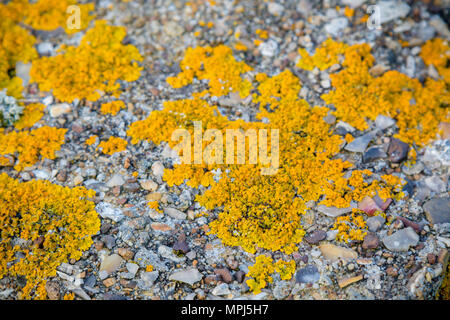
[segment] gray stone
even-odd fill
[[[181,220],[185,220],[187,216],[185,213],[177,209],[168,207],[169,208],[164,208],[164,213],[171,217],[175,219]]]
[[[400,18],[406,17],[410,11],[410,7],[405,3],[401,1],[378,1],[377,4],[380,14],[380,23],[382,24]]]
[[[71,106],[67,103],[60,103],[56,104],[49,106],[49,112],[52,118],[53,117],[58,117],[71,111]]]
[[[371,162],[388,157],[382,146],[375,146],[370,148],[363,154],[363,160],[362,158],[363,163],[367,163]]]
[[[139,269],[139,266],[137,264],[133,263],[127,263],[126,266],[127,270],[134,275],[135,274],[136,274]]]
[[[140,267],[145,268],[149,265],[152,265],[154,268],[154,270],[161,271],[166,271],[168,270],[167,266],[163,263],[157,254],[152,251],[142,248],[136,254],[133,260],[137,262],[138,263]]]
[[[296,281],[299,283],[314,283],[320,280],[320,274],[316,266],[312,265],[308,265],[308,266],[298,270],[296,274]]]
[[[110,203],[104,202],[99,202],[101,203],[97,204],[95,208],[98,214],[103,218],[107,218],[112,220],[116,223],[120,221],[125,217],[120,209],[112,206]]]
[[[370,132],[365,134],[355,139],[351,142],[346,145],[344,149],[351,152],[360,152],[360,153],[364,152],[371,141],[372,141],[376,134],[376,131],[372,131]]]
[[[426,202],[423,207],[427,218],[430,222],[432,224],[450,223],[450,197],[446,197],[442,198],[435,198],[431,200]]]
[[[117,254],[112,254],[104,259],[101,264],[100,267],[100,271],[105,271],[109,274],[110,274],[116,271],[124,260]]]
[[[275,299],[280,300],[285,298],[290,295],[291,290],[291,286],[289,282],[287,281],[278,281],[275,286],[273,290],[273,295]]]
[[[24,87],[28,85],[30,81],[30,77],[31,63],[24,63],[19,61],[19,62],[16,63],[16,76],[22,79],[22,83]]]
[[[407,158],[408,153],[409,149],[409,145],[406,143],[398,139],[394,138],[393,137],[390,141],[388,149],[389,160],[395,163],[399,163]]]
[[[157,279],[159,275],[159,272],[157,271],[154,271],[150,272],[143,272],[141,273],[141,277],[137,284],[139,288],[140,288],[143,290],[150,290],[154,283]]]
[[[283,12],[284,8],[283,6],[275,2],[272,2],[268,3],[268,9],[269,13],[276,16],[280,16]]]
[[[446,184],[437,176],[431,176],[433,177],[428,177],[425,179],[424,180],[426,186],[432,191],[438,193],[442,193],[446,191]]]
[[[376,119],[375,120],[376,127],[381,130],[383,130],[394,125],[396,121],[393,119],[389,117],[382,115],[378,115]]]
[[[230,294],[231,292],[228,286],[228,284],[224,283],[220,283],[222,284],[218,284],[212,291],[212,294],[217,296],[221,296]]]
[[[110,187],[121,186],[125,183],[125,181],[121,174],[114,174],[106,184],[106,186],[112,188]]]
[[[396,252],[408,251],[409,247],[417,245],[419,241],[419,237],[416,233],[411,227],[407,227],[398,231],[391,235],[382,239],[383,243],[388,250]]]
[[[411,165],[403,165],[402,168],[403,173],[404,173],[407,175],[412,175],[419,174],[424,168],[424,166],[422,162],[418,161],[417,162]]]
[[[356,208],[357,206],[353,201],[350,206],[351,207],[344,208],[330,207],[323,205],[319,205],[317,208],[318,211],[330,217],[335,217],[351,212],[353,208]]]
[[[384,224],[385,223],[385,219],[381,216],[378,215],[378,216],[369,217],[366,221],[369,231],[374,232],[378,231]]]
[[[174,254],[173,249],[169,247],[164,245],[160,245],[158,249],[158,254],[162,256],[164,258],[168,259],[177,263],[181,263],[185,261],[186,259],[186,257],[178,257],[178,256]]]
[[[278,50],[278,43],[273,40],[269,39],[269,40],[259,45],[259,50],[263,56],[268,57],[272,57],[276,55]]]
[[[176,271],[169,276],[169,280],[173,281],[177,281],[181,282],[186,283],[192,286],[195,283],[200,281],[203,277],[203,275],[195,268],[190,268],[188,269]]]
[[[345,29],[348,25],[349,23],[347,18],[343,17],[333,18],[328,24],[325,25],[325,31],[330,34],[334,36],[338,36],[341,30]]]
[[[42,56],[51,56],[54,50],[52,43],[48,42],[49,41],[45,41],[43,42],[42,42],[37,45],[37,49],[38,53]]]

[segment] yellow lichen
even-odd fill
[[[343,55],[347,46],[346,44],[334,41],[330,38],[329,38],[319,46],[315,51],[314,55],[310,56],[305,49],[301,48],[299,49],[299,53],[301,57],[297,64],[297,67],[307,70],[312,70],[316,67],[321,70],[325,70],[335,64],[339,63],[339,55]]]
[[[141,69],[136,62],[144,60],[137,48],[132,45],[123,45],[122,41],[126,34],[126,29],[122,27],[110,26],[103,20],[97,20],[94,27],[86,32],[78,47],[68,46],[62,46],[58,55],[50,57],[43,57],[33,62],[30,74],[32,80],[38,83],[40,90],[45,91],[51,91],[56,98],[62,101],[71,102],[75,99],[86,99],[90,101],[97,101],[103,94],[108,93],[116,97],[120,94],[120,85],[119,80],[132,81],[139,79]]]
[[[420,55],[426,65],[434,65],[434,66],[438,72],[443,78],[446,83],[450,85],[450,67],[449,63],[450,59],[450,47],[447,41],[443,39],[439,38],[435,38],[429,40],[422,46]]]
[[[18,130],[20,130],[30,128],[38,121],[41,119],[44,114],[43,110],[45,109],[45,105],[38,103],[34,103],[26,106],[23,111],[23,115],[21,117],[14,125],[14,127]]]
[[[26,284],[21,293],[21,298],[26,299],[32,298],[39,299],[46,299],[46,293],[45,286],[47,278],[56,276],[56,269],[61,263],[66,262],[70,259],[79,259],[83,251],[88,249],[93,243],[91,237],[100,230],[100,221],[96,212],[94,202],[87,200],[95,195],[95,191],[79,187],[73,189],[52,184],[48,181],[34,180],[23,183],[11,178],[3,172],[0,176],[0,223],[1,227],[0,248],[0,278],[7,276],[25,276]]]
[[[96,143],[96,142],[98,138],[98,136],[97,135],[94,135],[90,136],[90,137],[86,139],[85,144],[90,146]]]
[[[112,101],[107,103],[103,103],[101,106],[101,111],[103,114],[107,114],[116,115],[121,109],[125,108],[125,104],[123,101],[119,100],[115,101]]]
[[[361,211],[357,210],[348,215],[337,217],[334,224],[332,230],[337,230],[338,232],[336,237],[337,241],[343,242],[356,241],[362,241],[367,233],[367,226]]]
[[[18,171],[24,170],[23,168],[31,166],[37,162],[40,158],[55,159],[55,151],[59,150],[64,141],[64,136],[67,130],[68,129],[61,129],[45,126],[29,131],[12,131],[8,133],[0,133],[0,155],[18,155],[18,161],[14,168]]]
[[[101,149],[101,151],[105,154],[112,155],[115,153],[120,152],[126,150],[127,142],[127,141],[119,137],[115,137],[111,136],[107,141],[101,141],[97,147],[97,149]]]

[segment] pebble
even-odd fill
[[[137,264],[133,263],[127,263],[126,266],[127,270],[134,275],[136,274],[139,269],[139,266]]]
[[[320,280],[320,274],[316,266],[312,265],[309,265],[305,267],[298,270],[296,274],[296,281],[299,283],[314,283]]]
[[[271,2],[269,3],[268,4],[268,10],[270,14],[277,16],[281,16],[282,12],[283,14],[284,7],[281,5],[275,2]]]
[[[377,3],[378,9],[380,13],[380,23],[383,24],[390,21],[405,17],[409,14],[410,8],[405,2],[395,1],[381,1]]]
[[[402,167],[402,171],[407,175],[411,175],[412,176],[418,174],[424,170],[424,166],[422,162],[418,161],[417,162],[411,165],[406,165],[405,163]]]
[[[173,249],[169,247],[164,245],[160,245],[158,248],[158,254],[165,258],[177,263],[181,263],[185,261],[186,259],[186,257],[182,256],[183,257],[178,257],[173,251]]]
[[[395,232],[389,236],[384,237],[382,241],[386,248],[391,251],[397,252],[408,251],[409,247],[413,247],[417,245],[419,241],[419,237],[416,233],[412,227],[408,227]]]
[[[357,206],[356,204],[352,202],[350,207],[344,208],[330,207],[323,205],[319,205],[317,208],[318,211],[330,217],[337,217],[344,214],[351,212],[353,208],[356,208]]]
[[[338,282],[339,287],[342,288],[346,287],[351,284],[359,281],[363,279],[363,277],[362,275],[358,275],[358,276],[351,277],[343,279],[339,279]]]
[[[358,137],[344,147],[345,150],[352,152],[357,152],[361,153],[365,151],[368,145],[374,138],[376,134],[376,130],[375,130]]]
[[[114,174],[106,184],[106,186],[111,188],[117,186],[122,186],[125,182],[124,178],[123,177],[121,174]]]
[[[71,106],[67,103],[57,103],[59,104],[55,104],[48,107],[49,108],[49,112],[51,116],[51,117],[55,118],[67,113],[69,113],[71,110]]]
[[[432,191],[436,193],[442,193],[446,191],[446,184],[437,176],[432,176],[424,179],[425,185]]]
[[[143,290],[150,290],[154,283],[157,279],[159,275],[159,272],[157,271],[154,271],[150,272],[142,272],[140,278],[140,279],[138,282],[138,287],[142,289]]]
[[[426,216],[428,220],[432,225],[444,223],[450,223],[450,197],[445,197],[441,198],[435,198],[428,201],[424,204],[423,208],[425,212]]]
[[[278,43],[271,39],[259,45],[259,50],[263,56],[268,57],[273,57],[277,54],[278,48]]]
[[[378,231],[384,224],[385,223],[385,219],[381,216],[377,215],[378,216],[369,217],[366,221],[369,231],[374,232]]]
[[[216,269],[214,270],[214,274],[219,275],[224,282],[227,283],[231,283],[233,278],[230,272],[227,268],[219,268],[221,269]]]
[[[333,18],[328,24],[325,25],[325,31],[330,34],[334,36],[338,36],[341,31],[347,27],[349,23],[347,18],[343,17]]]
[[[222,284],[218,284],[212,291],[213,296],[214,295],[219,296],[229,295],[231,292],[228,286],[228,284],[224,283],[220,283]]]
[[[195,283],[200,281],[203,277],[203,275],[195,268],[190,268],[188,269],[176,271],[169,276],[169,280],[173,281],[177,281],[181,282],[186,283],[192,286]]]
[[[175,219],[181,220],[185,220],[187,216],[185,213],[177,209],[168,207],[169,208],[164,208],[164,213],[171,217]]]
[[[110,274],[116,271],[120,266],[124,260],[117,254],[112,254],[104,259],[101,264],[100,267],[99,271],[105,271],[109,274]]]
[[[363,154],[362,162],[363,160],[363,163],[367,163],[371,162],[388,157],[382,146],[375,146],[370,148]]]
[[[409,145],[406,143],[398,139],[394,138],[392,138],[389,145],[388,150],[389,160],[395,163],[399,163],[406,159],[409,149]]]
[[[46,41],[42,42],[37,45],[37,49],[38,53],[42,56],[49,56],[53,54],[54,49],[52,43],[48,42],[49,41]]]
[[[368,233],[364,238],[363,244],[362,245],[363,249],[367,250],[370,249],[374,249],[378,247],[379,243],[379,239],[377,235],[373,233]]]
[[[324,258],[333,262],[338,260],[340,258],[344,260],[346,260],[357,259],[358,255],[354,250],[338,246],[331,244],[323,244],[319,246],[319,248]]]
[[[140,181],[140,184],[143,189],[148,191],[153,192],[157,190],[158,186],[158,184],[152,180],[150,179],[146,180],[144,180]]]
[[[119,248],[118,250],[118,254],[123,258],[126,260],[130,260],[133,259],[134,255],[134,253],[131,249],[125,248]]]
[[[97,204],[95,208],[98,214],[103,218],[107,218],[112,220],[116,223],[120,221],[125,217],[122,212],[121,209],[114,207],[109,203],[107,202],[99,202],[101,203]]]
[[[15,69],[16,74],[15,75],[22,80],[22,85],[25,87],[29,84],[30,80],[30,72],[32,64],[30,63],[24,63],[19,61],[19,62],[16,63],[16,71]]]
[[[306,236],[304,237],[305,241],[312,244],[316,244],[325,239],[327,235],[326,231],[322,230],[316,230]]]
[[[164,166],[161,161],[157,161],[153,163],[151,169],[152,169],[152,173],[157,177],[162,177],[164,173]]]

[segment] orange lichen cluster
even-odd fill
[[[147,205],[152,209],[160,213],[164,212],[162,211],[164,210],[161,210],[157,201],[149,201]]]
[[[345,59],[342,65],[344,69],[338,73],[330,76],[334,90],[321,96],[327,104],[333,104],[337,110],[333,113],[340,119],[347,122],[359,130],[364,130],[368,128],[367,119],[374,120],[380,114],[388,116],[396,119],[399,132],[394,136],[408,143],[415,143],[420,148],[437,136],[439,122],[448,120],[448,112],[445,107],[450,102],[450,97],[444,81],[427,79],[423,86],[418,79],[409,77],[397,71],[389,71],[378,77],[372,76],[368,71],[375,61],[370,52],[370,46],[366,44],[358,44],[345,48]]]
[[[15,75],[16,62],[20,62],[27,63],[37,57],[37,52],[34,47],[36,40],[26,29],[19,25],[22,16],[21,5],[18,1],[12,1],[7,4],[0,3],[0,88],[6,88],[8,95],[17,98],[21,98],[23,89],[22,84],[22,80]]]
[[[281,260],[274,263],[272,258],[264,255],[260,255],[255,258],[256,261],[254,265],[249,267],[249,271],[247,276],[251,278],[246,281],[246,282],[250,289],[256,294],[260,293],[262,288],[266,287],[267,284],[273,282],[273,279],[271,275],[275,272],[279,273],[282,280],[289,280],[292,276],[295,271],[296,266],[295,261],[292,260],[288,262]]]
[[[176,129],[186,129],[189,133],[191,146],[195,144],[195,121],[201,122],[201,130],[216,129],[225,136],[228,129],[250,130],[279,130],[279,146],[280,166],[275,175],[261,175],[261,169],[265,165],[259,161],[255,164],[249,164],[249,139],[245,137],[245,164],[206,163],[190,164],[182,163],[164,171],[163,179],[171,186],[185,183],[192,187],[210,187],[195,199],[209,211],[219,209],[217,218],[210,223],[210,233],[217,235],[225,245],[240,246],[245,250],[254,254],[258,248],[290,254],[295,251],[304,234],[301,223],[302,214],[307,210],[307,203],[311,201],[339,207],[348,207],[350,202],[378,193],[384,195],[395,196],[397,186],[393,180],[373,179],[369,182],[365,181],[366,171],[354,170],[350,178],[344,178],[344,174],[352,165],[348,162],[332,158],[339,152],[342,138],[329,132],[330,126],[323,119],[329,110],[322,107],[311,107],[305,100],[297,98],[301,85],[300,80],[288,69],[271,77],[262,73],[255,76],[256,85],[249,84],[254,89],[253,102],[261,108],[256,118],[265,121],[247,122],[240,120],[231,121],[221,115],[217,108],[198,98],[164,102],[162,110],[153,111],[147,119],[133,123],[127,133],[134,143],[145,140],[159,144],[166,141],[173,149],[179,140],[172,141],[171,136]],[[205,55],[202,60],[197,58],[194,62],[205,75],[214,71],[217,78],[224,79],[230,74],[239,75],[241,70],[222,69],[218,74],[217,66],[204,62],[211,58]],[[206,152],[211,140],[203,139],[201,147]],[[268,153],[277,147],[268,141]],[[188,49],[189,59],[193,59],[192,49]],[[224,160],[230,151],[224,147]],[[249,90],[246,84],[244,94],[240,93],[244,97]],[[254,289],[264,283],[258,280]],[[223,96],[231,91],[222,91]],[[217,182],[214,177],[219,177]]]
[[[43,57],[34,61],[30,74],[32,80],[38,83],[41,91],[52,91],[54,97],[62,101],[71,102],[75,99],[86,99],[90,101],[96,101],[103,95],[108,93],[116,97],[120,94],[120,85],[119,80],[128,81],[138,80],[142,68],[136,63],[144,59],[134,45],[123,45],[122,41],[126,35],[126,29],[122,27],[110,26],[103,20],[97,20],[94,27],[86,32],[78,47],[70,46],[62,46],[58,55],[51,57]]]
[[[298,51],[301,57],[297,63],[297,67],[307,70],[311,71],[316,67],[320,69],[320,70],[324,70],[338,63],[339,63],[339,56],[343,55],[348,46],[344,43],[336,42],[330,38],[329,38],[321,44],[315,51],[314,55],[310,56],[305,49],[301,48]]]
[[[420,55],[426,65],[433,65],[441,76],[447,84],[450,84],[450,47],[447,40],[444,40],[440,38],[435,38],[429,40],[422,46]]]
[[[125,108],[125,104],[123,101],[119,100],[115,101],[113,101],[101,104],[101,111],[103,114],[107,114],[116,115],[121,109]]]
[[[0,133],[0,155],[9,155],[18,157],[18,161],[14,167],[15,170],[20,171],[38,162],[40,158],[55,159],[55,151],[59,150],[64,141],[64,137],[67,129],[61,129],[45,126],[29,131],[13,131],[6,133]]]
[[[95,195],[95,191],[79,187],[73,189],[52,184],[48,181],[34,180],[23,183],[11,178],[4,173],[0,175],[0,224],[1,228],[0,247],[0,278],[7,276],[25,276],[26,284],[22,291],[20,298],[25,299],[46,299],[45,285],[48,278],[56,276],[56,269],[61,263],[66,262],[70,259],[79,259],[83,251],[88,249],[93,242],[91,236],[97,233],[100,228],[100,221],[96,212],[94,202],[87,200]]]
[[[115,153],[120,152],[126,150],[127,142],[127,141],[119,137],[115,137],[111,136],[107,141],[101,141],[97,147],[97,149],[101,149],[101,151],[105,154],[112,155]]]
[[[44,114],[43,110],[45,109],[45,105],[44,105],[40,103],[35,103],[27,105],[24,109],[23,113],[20,119],[15,123],[14,122],[14,127],[18,130],[26,129],[30,128],[37,122],[41,119]]]
[[[361,211],[356,210],[349,215],[337,217],[334,224],[332,230],[337,230],[338,232],[336,237],[337,241],[344,242],[349,242],[350,240],[357,241],[362,241],[367,233],[367,226]]]
[[[247,79],[242,79],[241,75],[253,69],[243,62],[236,61],[232,53],[232,49],[224,45],[213,47],[208,46],[204,47],[187,48],[185,55],[180,65],[182,71],[175,77],[166,78],[168,83],[175,88],[180,88],[193,82],[194,78],[201,80],[208,80],[209,90],[200,93],[201,96],[208,92],[213,96],[222,96],[232,92],[238,92],[243,99],[250,94],[251,84]]]
[[[98,137],[97,135],[94,135],[90,136],[90,137],[86,139],[85,144],[90,146],[96,143]]]

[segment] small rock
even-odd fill
[[[278,43],[271,39],[267,41],[261,44],[260,44],[258,48],[262,55],[266,57],[272,57],[276,55],[278,50]]]
[[[111,188],[117,186],[122,186],[125,182],[124,178],[119,174],[114,174],[106,184],[106,186]]]
[[[116,282],[117,281],[113,278],[108,278],[104,280],[103,283],[105,287],[109,287],[113,286]]]
[[[101,264],[100,267],[100,271],[105,271],[109,274],[110,274],[116,271],[120,266],[124,260],[117,254],[112,254],[104,259]]]
[[[230,272],[227,268],[222,268],[220,269],[216,269],[214,270],[214,274],[219,275],[225,283],[231,283],[232,281],[232,276]]]
[[[55,118],[67,113],[68,113],[71,111],[71,107],[69,104],[65,103],[58,103],[60,104],[56,104],[49,106],[49,110],[51,117]]]
[[[315,231],[309,234],[304,238],[307,242],[312,244],[316,244],[325,239],[327,235],[326,231],[322,230],[315,230]]]
[[[406,165],[406,164],[402,166],[402,171],[407,175],[411,175],[411,176],[421,173],[424,168],[424,166],[422,162],[417,161],[417,162],[411,165]]]
[[[308,265],[308,266],[298,270],[296,274],[296,281],[299,283],[314,283],[320,280],[320,274],[316,266],[312,265]]]
[[[185,254],[189,252],[190,249],[186,241],[184,240],[180,240],[176,242],[175,242],[173,246],[173,250],[176,251],[180,251]]]
[[[160,245],[158,248],[158,254],[162,256],[164,258],[168,259],[177,263],[181,263],[185,261],[186,259],[184,256],[180,257],[179,257],[174,253],[172,248],[169,247],[164,245]]]
[[[388,150],[389,160],[395,163],[399,163],[406,159],[409,149],[409,145],[406,143],[398,139],[394,138],[392,138],[389,145]]]
[[[139,266],[137,264],[133,263],[128,263],[127,262],[126,267],[128,271],[129,272],[133,274],[133,275],[136,274],[139,269]]]
[[[103,218],[107,218],[112,220],[117,223],[117,222],[121,221],[124,217],[123,213],[122,212],[119,208],[113,207],[110,203],[104,202],[99,202],[101,203],[97,204],[95,208],[98,214]]]
[[[189,269],[188,269],[176,271],[169,276],[169,280],[173,281],[177,281],[181,282],[186,283],[192,286],[195,283],[199,281],[203,278],[203,275],[195,268],[191,268]]]
[[[231,292],[228,286],[228,284],[224,283],[220,283],[222,284],[218,284],[212,291],[212,294],[218,296],[222,296],[230,294]]]
[[[370,249],[374,249],[378,247],[379,243],[379,239],[377,235],[373,233],[368,233],[364,238],[363,244],[362,245],[363,249],[367,250]]]
[[[363,279],[363,276],[361,275],[357,275],[359,276],[356,276],[348,278],[338,280],[338,284],[340,288],[343,288],[351,284],[359,281]]]
[[[151,169],[152,169],[152,173],[157,177],[162,177],[164,173],[164,165],[160,162],[162,161],[157,161],[153,163]]]
[[[268,3],[268,12],[273,15],[278,16],[279,16],[283,13],[284,7],[281,5],[275,2],[272,2]]]
[[[352,152],[357,152],[361,153],[365,151],[369,143],[372,141],[376,134],[376,131],[372,131],[370,132],[365,134],[359,137],[358,137],[344,147],[345,150]]]
[[[338,36],[341,30],[345,29],[348,25],[349,23],[347,18],[343,17],[333,18],[328,24],[325,25],[325,31],[330,34],[334,36]]]
[[[37,49],[38,53],[42,56],[48,56],[52,55],[54,49],[52,43],[48,42],[49,41],[46,41],[42,42],[37,45]]]
[[[138,281],[138,285],[141,289],[146,290],[150,290],[154,283],[157,279],[159,275],[159,272],[157,271],[154,271],[150,272],[142,272],[141,275],[140,281]]]
[[[140,181],[140,184],[143,189],[148,191],[153,192],[157,190],[158,186],[158,184],[152,180],[150,179],[146,180]]]
[[[131,249],[125,248],[119,248],[118,251],[119,255],[126,260],[130,260],[133,259],[134,255],[134,253]]]
[[[362,162],[363,160],[363,163],[367,163],[371,162],[388,157],[382,146],[375,146],[370,148],[363,154]]]
[[[54,281],[48,281],[45,286],[48,298],[51,300],[59,300],[60,298],[60,287],[58,282]]]
[[[436,255],[432,253],[428,253],[430,254],[427,254],[427,260],[429,264],[434,265],[436,262]]]
[[[369,231],[374,232],[378,231],[384,224],[385,223],[385,219],[381,216],[377,215],[378,216],[369,217],[366,221]]]
[[[340,258],[344,260],[357,259],[358,255],[357,254],[354,250],[338,246],[331,244],[323,244],[319,246],[319,248],[323,256],[328,260],[332,261],[336,261]]]
[[[170,208],[164,208],[164,213],[175,219],[181,220],[185,220],[187,216],[185,213],[177,209],[168,207]]]
[[[446,191],[446,184],[437,176],[432,176],[424,179],[424,182],[427,187],[432,191],[436,193],[442,193]]]
[[[380,13],[380,23],[382,24],[400,18],[406,17],[410,11],[410,7],[406,3],[399,1],[381,1],[377,3],[378,9]]]
[[[317,208],[318,211],[330,217],[335,217],[348,213],[352,211],[352,209],[357,207],[355,203],[352,202],[350,207],[345,208],[329,207],[328,207],[324,205],[319,205]]]
[[[246,274],[242,271],[240,270],[236,272],[235,275],[236,279],[238,283],[242,283],[244,279]]]
[[[383,243],[388,250],[396,252],[404,251],[408,251],[409,247],[413,247],[417,245],[419,241],[419,237],[416,233],[411,227],[407,227],[396,232],[389,236],[383,237]]]
[[[395,277],[398,275],[398,270],[395,268],[391,266],[390,266],[386,269],[386,273],[390,276]]]

